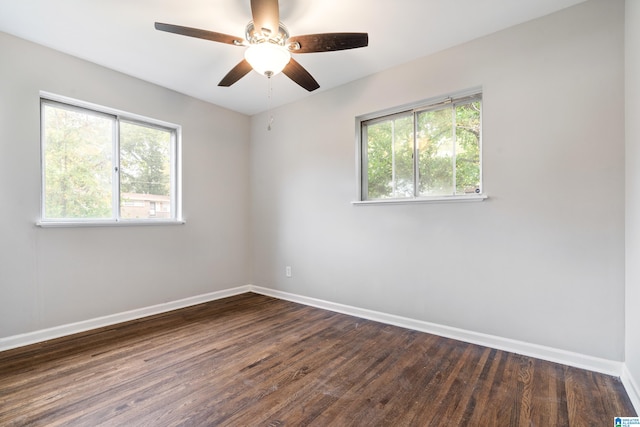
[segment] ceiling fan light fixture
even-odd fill
[[[368,46],[368,34],[351,32],[310,34],[291,37],[287,28],[279,19],[279,0],[250,0],[251,13],[253,20],[248,23],[245,29],[245,39],[222,33],[177,25],[155,22],[155,29],[162,31],[246,48],[244,58],[223,77],[217,86],[228,87],[234,84],[252,70],[269,77],[281,72],[301,87],[310,92],[320,88],[319,84],[307,70],[293,58],[292,54],[340,51]]]
[[[291,53],[284,47],[267,41],[262,43],[250,45],[245,51],[244,56],[254,70],[260,74],[270,77],[281,72],[291,59]]]

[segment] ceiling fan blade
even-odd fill
[[[337,51],[363,47],[368,46],[368,33],[322,33],[320,34],[314,34],[290,37],[288,40],[291,52],[294,53],[307,53]]]
[[[267,32],[272,35],[277,35],[279,31],[279,7],[278,0],[251,0],[251,8],[254,27],[257,32]]]
[[[251,65],[244,59],[230,70],[224,78],[219,82],[218,86],[228,87],[236,82],[246,75],[252,69]]]
[[[292,58],[283,70],[283,73],[296,83],[305,89],[310,92],[315,90],[320,87],[317,82],[305,68]]]
[[[243,38],[236,37],[221,33],[188,27],[156,22],[154,27],[158,30],[177,34],[192,37],[209,40],[217,42],[235,45],[243,45]]]

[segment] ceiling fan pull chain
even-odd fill
[[[272,94],[272,84],[271,77],[269,74],[268,77],[268,118],[269,116],[267,130],[270,131],[274,119],[272,113],[271,114]]]

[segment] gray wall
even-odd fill
[[[149,306],[250,283],[249,184],[249,118],[138,80],[34,44],[0,33],[0,221],[0,338]],[[46,91],[182,125],[183,133],[183,180],[185,225],[171,226],[42,229],[35,226],[40,207],[39,90]]]
[[[626,151],[626,249],[626,354],[625,358],[627,367],[635,382],[635,387],[640,387],[640,81],[640,3],[636,0],[626,0],[626,7]],[[640,388],[635,391],[640,395]]]
[[[254,242],[254,284],[311,297],[618,361],[624,360],[625,233],[624,228],[624,1],[595,0],[436,54],[275,110],[273,131],[266,131],[266,114],[254,116],[251,123],[251,181]],[[449,203],[382,206],[353,206],[350,202],[356,199],[355,116],[477,86],[484,87],[484,185],[490,198],[484,202],[459,204]],[[292,266],[293,278],[284,278],[285,265]]]

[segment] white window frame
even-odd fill
[[[482,114],[481,110],[479,151],[480,159],[480,193],[460,195],[424,196],[417,196],[417,175],[416,170],[418,163],[414,161],[414,195],[410,197],[404,197],[381,199],[366,199],[367,188],[365,183],[367,171],[367,139],[363,137],[365,128],[362,124],[386,120],[393,116],[414,115],[414,126],[416,126],[415,117],[418,113],[441,108],[443,105],[460,103],[473,98],[483,99],[482,87],[468,90],[400,106],[356,117],[356,162],[357,184],[357,199],[351,203],[357,205],[374,205],[418,203],[449,202],[468,202],[483,201],[489,197],[484,191],[483,174],[483,158]],[[414,140],[414,156],[417,149]]]
[[[182,202],[181,179],[182,172],[181,161],[182,157],[181,148],[181,126],[179,125],[75,99],[42,91],[40,95],[39,104],[41,114],[40,123],[40,164],[41,178],[40,201],[40,218],[35,225],[42,227],[125,226],[146,225],[171,225],[184,224],[185,221],[182,216]],[[54,105],[61,105],[67,108],[87,111],[94,114],[112,117],[116,122],[113,148],[114,159],[113,164],[113,181],[112,214],[111,218],[45,218],[45,190],[44,127],[44,119],[43,108],[45,104]],[[170,218],[120,218],[120,202],[119,125],[121,121],[149,126],[171,132],[170,177],[171,211],[174,215]]]

